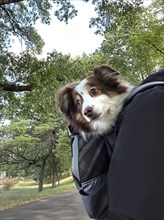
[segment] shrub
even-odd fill
[[[0,191],[5,190],[11,189],[10,188],[10,187],[17,183],[18,180],[15,178],[7,178],[0,180]]]

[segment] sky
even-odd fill
[[[68,24],[60,21],[54,16],[52,11],[52,20],[50,25],[45,25],[41,23],[37,22],[36,27],[37,30],[45,42],[45,45],[41,57],[46,57],[47,52],[52,52],[54,49],[65,54],[69,54],[73,57],[80,56],[84,53],[89,54],[95,51],[101,44],[103,40],[103,37],[94,33],[96,29],[92,28],[89,28],[89,22],[90,18],[96,16],[96,14],[94,10],[94,6],[90,3],[86,3],[79,0],[73,0],[73,3],[78,11],[78,16],[74,17],[73,19],[69,20]],[[12,51],[18,53],[20,52],[22,48],[20,43],[16,40],[13,44]]]
[[[95,16],[96,14],[94,10],[94,6],[90,3],[86,3],[78,0],[74,1],[73,2],[73,3],[78,11],[78,16],[77,16],[70,20],[68,24],[64,24],[66,23],[60,21],[54,16],[52,16],[52,21],[50,26],[48,26],[41,24],[37,25],[37,28],[39,33],[43,38],[45,40],[46,44],[44,48],[44,52],[51,51],[55,49],[59,52],[64,52],[62,53],[67,54],[69,53],[74,57],[78,55],[82,55],[83,53],[84,52],[88,54],[95,51],[100,45],[103,39],[103,37],[94,33],[95,29],[91,28],[89,28],[89,22],[90,18]]]
[[[83,53],[90,54],[96,50],[101,44],[103,40],[103,36],[94,34],[96,28],[89,28],[89,24],[90,18],[96,16],[96,12],[94,10],[94,6],[90,2],[86,3],[80,0],[71,0],[75,7],[78,11],[78,16],[75,17],[66,24],[60,21],[54,16],[52,11],[52,20],[50,25],[45,25],[41,23],[37,22],[36,28],[43,39],[45,43],[42,54],[38,57],[46,57],[47,53],[51,52],[55,50],[64,54],[70,54],[72,57],[81,56]],[[18,53],[22,51],[22,46],[18,40],[14,42],[11,51]],[[151,2],[151,0],[144,0],[144,5],[148,6]]]

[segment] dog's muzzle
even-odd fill
[[[99,117],[101,114],[100,114],[96,112],[95,112],[93,107],[89,106],[90,107],[86,107],[84,111],[84,115],[90,119],[93,120]]]

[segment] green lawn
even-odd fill
[[[30,202],[39,200],[40,199],[49,197],[55,194],[59,193],[73,189],[75,189],[75,185],[72,179],[72,177],[68,177],[60,182],[60,185],[52,189],[51,188],[51,184],[46,184],[44,185],[44,189],[42,192],[38,193],[38,186],[36,182],[30,179],[29,179],[22,181],[21,181],[12,187],[10,188],[12,189],[8,190],[1,192],[0,199],[0,210],[4,210],[10,208],[20,205],[25,204]]]

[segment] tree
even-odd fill
[[[117,26],[122,19],[126,19],[128,22],[133,23],[136,18],[136,13],[138,13],[141,9],[143,2],[142,0],[133,0],[131,1],[127,0],[123,1],[119,0],[102,0],[104,1],[99,0],[97,1],[93,1],[93,3],[95,6],[95,10],[97,13],[97,17],[93,18],[92,17],[90,23],[90,27],[91,27],[95,26],[97,29],[96,33],[102,34],[106,33],[110,30],[113,29],[117,29]]]
[[[54,148],[56,139],[55,134],[55,123],[49,123],[43,124],[33,120],[27,120],[25,121],[18,121],[12,122],[8,125],[4,126],[0,128],[1,140],[1,145],[0,150],[1,162],[0,160],[1,165],[7,164],[8,165],[16,165],[19,170],[23,170],[28,171],[31,167],[35,168],[35,173],[38,169],[38,175],[37,179],[39,180],[39,186],[38,190],[39,192],[43,190],[44,172],[45,166],[48,159],[53,153],[52,149]]]
[[[108,4],[110,5],[106,4],[104,16],[106,18],[102,18],[107,22],[103,23],[100,18],[97,22],[104,28],[105,35],[105,39],[99,52],[102,53],[108,57],[111,65],[115,68],[119,70],[125,77],[135,83],[142,80],[146,77],[151,73],[157,70],[163,66],[164,60],[164,49],[163,45],[164,39],[164,30],[163,19],[161,13],[162,9],[162,5],[160,1],[154,1],[150,6],[146,8],[142,6],[140,1],[136,1],[136,5],[130,5],[134,3],[128,2],[122,8],[123,1],[113,1]],[[107,10],[109,12],[110,9],[110,14],[107,14]]]
[[[68,136],[67,130],[59,130],[58,136],[58,140],[55,151],[56,153],[56,155],[59,161],[58,166],[58,168],[60,171],[61,172],[69,171],[71,168],[71,153],[70,140]]]
[[[11,36],[17,36],[20,40],[24,42],[28,48],[33,50],[36,52],[40,52],[44,44],[41,38],[38,34],[34,26],[39,19],[43,24],[50,24],[51,19],[50,15],[50,11],[52,8],[54,2],[58,7],[55,12],[55,16],[57,16],[59,20],[63,20],[68,23],[69,18],[73,18],[77,13],[73,5],[67,0],[62,1],[54,0],[53,2],[49,0],[36,1],[32,0],[0,0],[0,12],[1,16],[0,29],[0,40],[1,42],[0,47],[1,51],[5,51],[8,46],[10,45],[11,41]]]
[[[39,177],[38,175],[39,185],[38,192],[44,191],[43,190],[43,186],[45,175],[45,169],[48,158],[52,157],[53,153],[53,150],[55,146],[56,138],[55,123],[47,123],[45,124],[41,124],[35,128],[34,133],[38,137],[39,137],[41,143],[39,145],[41,146],[41,150],[39,156],[38,154],[39,161],[38,165],[40,169],[39,170]]]
[[[153,65],[145,68],[149,73],[155,65],[160,66],[163,61],[161,57],[163,56],[163,47],[162,43],[163,39],[162,6],[162,0],[154,0],[149,9],[148,8],[144,8],[141,0],[125,1],[118,0],[110,1],[105,0],[101,1],[91,1],[95,6],[95,10],[97,13],[97,18],[91,18],[90,27],[97,26],[97,33],[105,34],[105,41],[103,45],[103,52],[105,54],[107,50],[109,55],[108,59],[111,59],[111,64],[119,63],[120,64],[115,66],[121,67],[124,73],[127,71],[135,72],[134,69],[139,69],[141,65],[131,62],[131,55],[129,55],[133,50],[133,60],[143,60],[145,54],[149,54],[143,62],[149,63],[150,59],[146,59],[151,56],[151,61],[155,60]],[[41,52],[43,43],[40,37],[37,33],[34,27],[35,23],[39,20],[45,24],[49,24],[51,19],[50,16],[50,10],[52,9],[53,3],[56,7],[55,14],[59,20],[67,22],[70,19],[77,15],[77,11],[74,7],[70,0],[65,0],[61,1],[55,0],[53,2],[49,1],[29,1],[25,0],[19,1],[0,1],[0,11],[3,16],[0,25],[0,32],[1,48],[0,61],[4,64],[0,66],[0,86],[5,91],[28,91],[32,90],[31,84],[21,83],[19,80],[20,78],[16,71],[12,72],[12,78],[10,69],[8,68],[13,61],[17,62],[21,59],[25,59],[25,56],[15,58],[15,56],[7,51],[10,45],[11,37],[12,35],[17,36],[20,40],[26,44],[28,51]],[[140,52],[144,45],[143,53],[135,52],[138,50]],[[25,78],[29,78],[29,73],[23,77]],[[107,46],[109,41],[111,41],[111,45]],[[89,0],[84,0],[84,2],[89,2]],[[146,43],[147,47],[145,50],[145,44]],[[129,67],[126,63],[130,63]],[[139,74],[144,71],[142,69]],[[142,55],[142,57],[135,54]],[[134,68],[130,68],[134,65]]]
[[[45,24],[50,24],[51,19],[50,14],[50,10],[52,10],[53,2],[56,6],[56,9],[54,13],[57,18],[66,22],[77,14],[77,12],[74,7],[69,0],[60,1],[56,0],[51,1],[49,0],[38,1],[30,0],[0,0],[0,12],[1,16],[0,25],[0,78],[0,87],[5,91],[15,92],[19,91],[31,91],[31,86],[27,84],[20,85],[19,77],[19,73],[12,73],[12,78],[10,74],[11,72],[9,66],[11,67],[12,62],[18,62],[19,59],[24,59],[24,55],[18,58],[12,53],[8,51],[14,38],[17,37],[21,43],[26,45],[27,52],[35,54],[37,53],[41,53],[44,43],[37,31],[35,27],[36,22],[39,21]],[[14,75],[14,80],[12,79]]]

